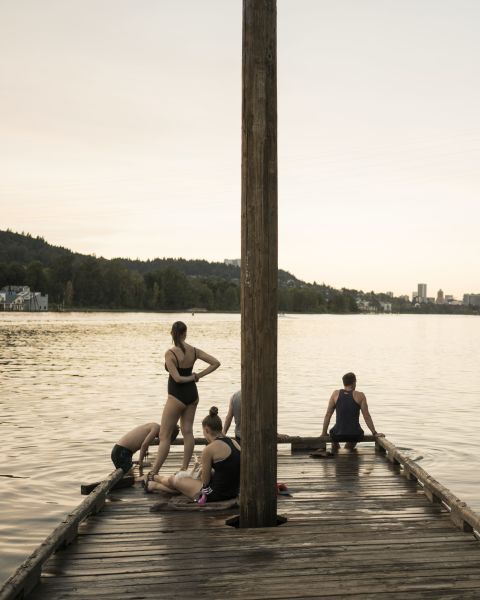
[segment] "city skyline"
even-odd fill
[[[169,255],[220,261],[240,255],[241,2],[210,0],[207,5],[145,1],[140,7],[132,1],[94,3],[26,2],[4,3],[0,9],[0,75],[3,84],[0,105],[4,118],[0,124],[2,177],[0,184],[1,228],[29,232],[82,253],[145,259]],[[278,0],[279,225],[279,265],[304,280],[324,282],[332,286],[410,294],[413,281],[427,280],[457,297],[480,289],[477,261],[480,248],[476,227],[480,214],[480,142],[479,83],[480,42],[475,25],[480,20],[480,5],[472,0],[407,2],[341,0],[334,4],[303,0],[294,3]]]

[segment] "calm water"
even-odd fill
[[[4,459],[0,471],[0,579],[4,579],[59,521],[64,513],[80,501],[79,482],[101,478],[112,470],[109,455],[112,444],[133,425],[159,419],[166,396],[167,375],[163,367],[163,353],[169,344],[168,327],[178,318],[188,321],[190,342],[220,358],[223,367],[199,383],[200,397],[196,433],[201,434],[200,420],[213,404],[225,415],[229,395],[239,387],[240,371],[239,315],[184,315],[76,313],[34,315],[0,315],[0,421]],[[328,397],[345,371],[354,370],[359,378],[358,388],[366,393],[376,427],[423,465],[433,475],[473,507],[480,511],[480,487],[477,482],[480,465],[477,437],[480,424],[480,380],[478,376],[478,358],[480,354],[480,318],[465,316],[288,316],[279,318],[279,430],[288,434],[319,435]]]

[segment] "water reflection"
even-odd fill
[[[159,419],[165,398],[167,375],[163,369],[163,354],[169,343],[168,333],[173,320],[187,320],[190,340],[197,346],[211,349],[223,364],[220,370],[199,383],[200,403],[195,433],[201,434],[200,420],[213,404],[225,415],[229,396],[238,389],[240,378],[240,320],[238,315],[181,315],[76,313],[70,314],[0,314],[0,387],[1,431],[6,449],[0,482],[0,550],[2,554],[0,577],[5,577],[58,521],[65,511],[79,503],[79,482],[100,478],[111,470],[109,455],[112,443],[134,424]],[[376,426],[405,449],[410,458],[421,460],[424,468],[468,503],[480,511],[480,497],[476,476],[480,466],[475,432],[480,424],[480,384],[477,375],[480,346],[480,319],[467,316],[289,316],[279,320],[279,430],[294,434],[314,435],[320,432],[327,401],[345,371],[356,371],[360,389],[366,393]],[[374,473],[359,462],[359,477],[375,477]]]

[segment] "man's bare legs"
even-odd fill
[[[351,451],[355,450],[357,443],[358,442],[347,442],[344,447],[347,450]]]
[[[182,470],[186,470],[188,469],[195,445],[193,433],[193,424],[198,403],[198,399],[195,403],[186,406],[181,415],[180,422],[180,426],[184,442],[184,450]]]
[[[337,453],[340,449],[340,444],[337,442],[332,441],[331,444],[331,449],[332,453]]]
[[[172,396],[168,396],[162,415],[160,430],[160,438],[157,456],[152,466],[151,471],[152,475],[156,475],[167,458],[171,444],[171,438],[176,424],[186,408],[184,404]]]

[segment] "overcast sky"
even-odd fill
[[[80,252],[144,258],[167,256],[221,260],[240,256],[241,0],[0,0],[0,228],[28,232]],[[279,205],[279,265],[302,279],[361,289],[410,294],[418,282],[429,283],[428,295],[434,295],[440,286],[447,293],[480,292],[479,250],[480,194],[480,2],[473,0],[278,0]]]

